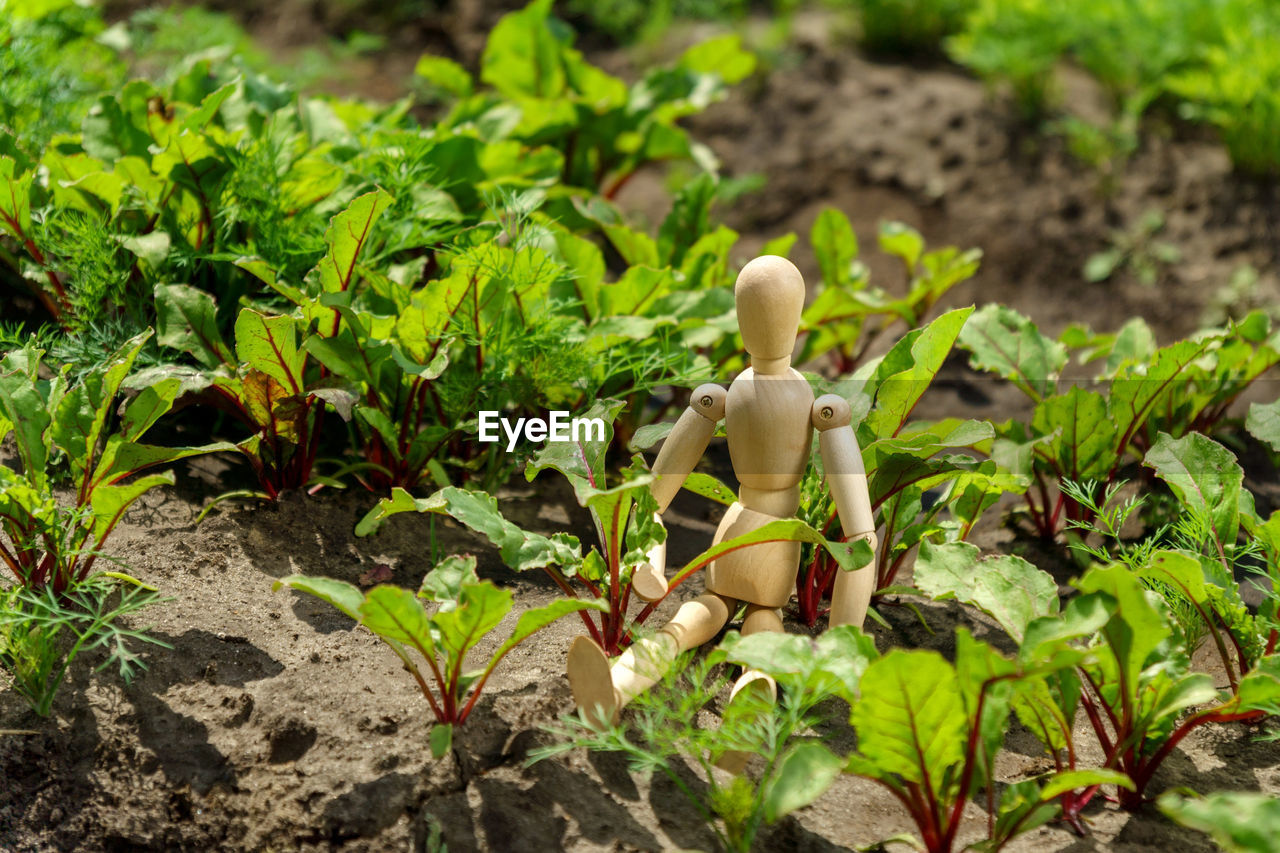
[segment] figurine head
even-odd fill
[[[738,322],[745,348],[752,357],[752,364],[756,371],[765,373],[780,372],[790,366],[790,357],[795,345],[805,298],[805,286],[801,273],[789,260],[778,256],[766,255],[752,260],[739,273],[734,287]]]

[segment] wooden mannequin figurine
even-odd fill
[[[762,256],[745,265],[735,283],[735,299],[740,332],[752,363],[725,389],[709,383],[694,390],[689,407],[678,420],[653,465],[655,480],[650,488],[663,513],[705,451],[720,419],[724,418],[731,461],[740,485],[738,500],[727,511],[713,539],[717,543],[749,532],[777,519],[794,517],[799,506],[800,484],[808,464],[813,428],[819,429],[821,456],[842,528],[877,546],[864,466],[852,426],[849,402],[834,394],[814,399],[808,383],[790,364],[805,298],[804,280],[795,266],[780,256]],[[783,630],[779,608],[786,604],[795,586],[799,562],[800,542],[762,542],[721,556],[707,567],[706,593],[682,605],[674,617],[654,635],[636,642],[611,665],[602,649],[586,636],[577,637],[569,650],[568,673],[577,706],[589,721],[615,719],[622,706],[659,680],[678,653],[710,641],[734,614],[739,603],[747,605],[742,634]],[[851,572],[839,572],[833,594],[830,623],[862,625],[875,583],[874,565]],[[636,571],[634,590],[647,601],[665,595],[665,547],[658,547]],[[734,686],[734,695],[750,684],[776,697],[776,684],[765,674],[748,670]]]

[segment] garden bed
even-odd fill
[[[607,850],[712,849],[717,837],[669,779],[632,775],[619,755],[580,751],[528,765],[529,750],[556,741],[544,728],[573,707],[564,670],[567,647],[583,625],[571,614],[513,651],[496,671],[473,717],[457,730],[448,755],[431,757],[431,713],[410,677],[383,643],[325,603],[272,585],[292,573],[417,589],[437,553],[476,553],[481,576],[514,590],[518,607],[478,649],[490,653],[523,609],[550,603],[560,592],[542,573],[508,571],[487,541],[453,522],[414,514],[390,519],[375,536],[356,537],[353,528],[377,498],[354,483],[346,491],[286,492],[277,503],[227,502],[196,525],[200,510],[218,493],[251,486],[238,456],[179,463],[177,485],[148,493],[126,514],[107,550],[168,600],[134,617],[172,649],[146,648],[147,670],[129,684],[78,666],[45,721],[31,714],[12,691],[0,692],[0,728],[31,731],[0,734],[0,847],[7,850],[432,849],[442,839],[451,850]],[[1243,264],[1264,271],[1256,284],[1227,300],[1232,308],[1276,300],[1278,206],[1274,188],[1234,178],[1223,148],[1184,126],[1149,134],[1110,194],[1052,138],[1029,133],[976,81],[952,67],[873,62],[827,38],[827,17],[798,17],[796,46],[768,76],[754,79],[686,125],[716,151],[728,176],[763,175],[765,188],[725,207],[724,220],[744,235],[732,259],[791,229],[801,235],[794,257],[811,284],[820,278],[807,235],[821,208],[831,205],[848,213],[875,281],[893,292],[905,284],[898,264],[871,245],[880,220],[901,220],[921,231],[929,245],[978,246],[984,251],[979,274],[949,291],[941,307],[1001,302],[1023,313],[1052,335],[1077,322],[1110,332],[1131,316],[1145,317],[1162,345],[1212,322],[1219,291]],[[863,847],[909,829],[905,812],[890,794],[866,779],[844,775],[816,802],[761,832],[757,849],[833,850]],[[1197,728],[1161,767],[1149,789],[1254,790],[1280,795],[1278,746],[1257,740],[1267,726],[1234,723]],[[1135,815],[1097,798],[1084,812],[1090,837],[1054,823],[1014,840],[1008,850],[1211,850],[1207,837],[1176,826],[1149,807]],[[1009,653],[1015,647],[991,619],[958,603],[889,597],[878,607],[888,626],[867,622],[878,648],[933,649],[952,659],[957,626]],[[922,418],[1027,419],[1033,407],[1013,385],[972,370],[957,349],[913,414]],[[497,493],[503,513],[518,525],[545,534],[567,530],[591,541],[590,519],[563,482],[544,475],[527,485],[517,478]],[[1160,265],[1154,285],[1121,268],[1111,281],[1086,283],[1080,273],[1087,257],[1108,249],[1152,208],[1162,212],[1160,238],[1179,246],[1181,262]],[[984,516],[970,539],[986,553],[1020,553],[1053,575],[1064,593],[1078,570],[1057,546],[1046,546],[1002,516],[1017,503],[1008,495]],[[673,567],[705,549],[718,521],[716,504],[684,493],[667,516]],[[1003,783],[1053,770],[1040,742],[1015,720],[995,767]],[[671,204],[662,169],[641,170],[617,197],[642,226],[659,223]],[[1260,513],[1274,510],[1280,483],[1267,453],[1251,442],[1241,458]],[[847,707],[832,698],[825,735],[838,753],[853,747]],[[1099,95],[1083,76],[1065,69],[1070,108],[1086,114]],[[961,825],[961,842],[983,838],[987,814],[971,804]],[[703,588],[697,577],[660,606],[654,626]],[[590,58],[631,80],[629,55],[610,51]],[[1203,653],[1195,661],[1220,690],[1228,685],[1222,666]],[[371,68],[366,92],[391,98],[385,73]],[[1278,397],[1266,376],[1238,404]],[[1102,763],[1093,743],[1079,755],[1083,767]],[[713,467],[726,474],[723,453],[713,451]],[[397,54],[389,67],[408,68],[412,62]],[[815,632],[788,618],[788,631]]]

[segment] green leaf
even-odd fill
[[[844,761],[818,742],[806,741],[792,746],[781,758],[775,773],[768,781],[764,799],[765,819],[767,823],[773,823],[792,812],[813,802],[830,787],[841,771]]]
[[[414,68],[414,75],[422,78],[430,84],[458,98],[464,98],[471,94],[473,87],[472,77],[461,65],[447,58],[428,55],[422,55]]]
[[[97,543],[101,543],[130,505],[150,489],[163,485],[173,485],[175,479],[172,471],[135,478],[123,485],[98,485],[91,491],[90,500],[94,517],[93,533]]]
[[[909,272],[913,272],[924,250],[924,241],[918,231],[900,222],[883,222],[880,227],[878,238],[880,247],[884,252],[901,258]]]
[[[1237,712],[1261,710],[1271,714],[1280,706],[1280,655],[1270,655],[1261,659],[1241,680],[1234,700]]]
[[[867,763],[851,766],[851,772],[881,779],[899,777],[906,782],[924,785],[926,778],[935,797],[943,790],[949,770],[962,761],[968,723],[960,695],[955,671],[938,653],[930,651],[894,649],[869,665],[861,680],[861,700],[852,707],[851,720],[858,737],[858,756]]]
[[[599,418],[605,422],[604,436],[601,440],[593,430],[578,441],[562,442],[549,442],[526,464],[525,477],[531,482],[540,471],[550,468],[560,471],[572,484],[578,497],[579,503],[585,505],[587,496],[594,490],[603,489],[605,482],[605,456],[613,435],[612,424],[624,404],[616,400],[597,400],[581,417],[587,419]]]
[[[74,476],[81,478],[94,461],[107,419],[114,411],[114,401],[139,352],[152,333],[149,329],[127,341],[111,356],[85,376],[81,382],[62,397],[55,410],[51,430],[53,441],[68,454]]]
[[[272,591],[277,591],[282,587],[286,587],[310,594],[327,602],[354,620],[359,621],[361,617],[360,611],[365,599],[364,594],[355,586],[346,582],[324,577],[310,577],[302,575],[289,575],[273,583]]]
[[[1209,834],[1220,847],[1230,853],[1271,853],[1280,848],[1280,798],[1262,792],[1231,791],[1213,793],[1201,798],[1190,798],[1171,792],[1163,794],[1157,801],[1158,809],[1179,824]]]
[[[910,331],[885,355],[873,373],[871,381],[877,387],[875,407],[868,415],[865,422],[878,437],[895,436],[905,423],[942,366],[973,310],[969,307],[950,311],[940,316],[923,328]]]
[[[1067,792],[1080,788],[1104,784],[1112,785],[1134,791],[1137,787],[1128,775],[1120,771],[1102,768],[1090,768],[1086,769],[1065,771],[1054,773],[1043,786],[1040,791],[1040,800],[1048,800]]]
[[[216,319],[216,305],[211,294],[190,286],[157,284],[153,290],[157,316],[157,340],[159,344],[177,349],[193,356],[205,367],[211,368],[234,363],[234,357],[222,339]]]
[[[467,584],[462,587],[455,607],[447,610],[443,608],[436,613],[432,621],[439,634],[439,642],[446,652],[450,670],[460,667],[467,651],[479,642],[482,637],[497,627],[513,604],[513,592],[508,589],[500,589],[487,580],[472,584]]]
[[[836,208],[824,208],[816,218],[810,232],[810,241],[820,269],[823,285],[830,288],[840,287],[852,282],[851,266],[858,253],[857,239],[847,217]]]
[[[433,758],[438,759],[443,758],[452,748],[453,724],[445,723],[437,723],[432,728],[429,734],[429,742]]]
[[[1211,337],[1181,341],[1159,350],[1149,362],[1128,365],[1120,369],[1111,384],[1108,402],[1111,419],[1114,423],[1118,440],[1115,453],[1119,455],[1125,451],[1133,437],[1146,421],[1155,403],[1165,397],[1214,343]]]
[[[170,410],[182,384],[178,377],[166,377],[144,388],[124,409],[119,428],[120,439],[127,442],[135,442],[163,415]]]
[[[1084,593],[1101,592],[1115,601],[1114,611],[1103,629],[1109,651],[1114,656],[1122,683],[1128,685],[1130,691],[1137,691],[1140,683],[1140,674],[1152,654],[1173,632],[1163,612],[1155,602],[1159,601],[1157,594],[1146,588],[1134,573],[1120,563],[1107,567],[1094,567],[1074,584]]]
[[[914,582],[920,590],[937,599],[953,598],[982,610],[996,620],[1009,635],[1021,644],[1027,627],[1033,619],[1058,613],[1058,586],[1051,576],[1016,555],[999,555],[979,560],[979,548],[969,543],[959,542],[937,545],[925,540],[921,544],[914,570]]]
[[[1103,281],[1111,277],[1125,256],[1120,250],[1109,250],[1092,255],[1088,258],[1083,269],[1083,275],[1086,281],[1093,282]]]
[[[480,582],[476,572],[477,559],[471,555],[450,555],[428,572],[424,577],[418,593],[418,597],[437,602],[454,602],[460,597],[463,585]]]
[[[1037,401],[1054,392],[1059,374],[1067,360],[1066,348],[1060,343],[1040,333],[1031,320],[1002,305],[990,304],[975,312],[966,323],[959,337],[961,345],[971,352],[970,365],[976,369],[991,372],[1008,379]]]
[[[334,216],[324,236],[329,248],[325,256],[308,276],[308,281],[317,281],[322,293],[339,293],[348,291],[357,278],[357,263],[362,251],[372,238],[374,225],[382,213],[392,202],[392,197],[380,188],[355,198],[344,211]],[[322,328],[322,333],[336,334],[338,318],[334,315],[332,330]]]
[[[1060,477],[1077,481],[1105,479],[1116,462],[1116,439],[1115,428],[1110,419],[1106,399],[1099,393],[1073,385],[1065,394],[1047,397],[1038,403],[1032,418],[1033,433],[1052,437],[1046,449],[1052,456],[1052,463]]]
[[[398,586],[383,584],[374,587],[364,595],[358,611],[360,622],[378,636],[403,646],[411,646],[428,658],[434,658],[435,648],[431,632],[432,620],[422,604],[413,593]]]
[[[298,396],[303,393],[305,386],[304,371],[307,355],[298,348],[294,321],[292,317],[267,315],[246,307],[240,311],[235,324],[236,354],[242,364],[250,370],[260,373],[276,382],[291,395]]]
[[[404,488],[393,489],[392,496],[379,502],[356,526],[356,535],[363,536],[374,532],[385,518],[401,512],[429,512],[449,515],[485,537],[498,548],[504,563],[518,571],[552,565],[571,566],[581,562],[580,546],[576,538],[565,534],[556,534],[549,538],[523,530],[502,516],[493,497],[483,492],[447,487],[424,499],[414,499]]]
[[[878,656],[873,639],[851,624],[831,628],[815,639],[786,633],[758,632],[744,637],[736,632],[729,632],[714,653],[726,661],[768,674],[786,689],[805,692],[817,696],[837,695],[851,703],[857,702],[859,682],[869,663]]]
[[[733,491],[725,484],[714,476],[700,472],[692,472],[685,481],[683,488],[693,493],[712,500],[726,506],[731,506],[737,499]]]
[[[1280,451],[1280,399],[1269,404],[1255,403],[1251,405],[1246,418],[1246,428],[1251,435],[1270,446],[1274,451]]]
[[[1183,503],[1209,520],[1221,551],[1235,545],[1239,528],[1239,499],[1243,485],[1244,473],[1231,451],[1201,433],[1189,433],[1181,439],[1174,440],[1167,434],[1162,432],[1143,460],[1144,465],[1154,469],[1157,476],[1164,480]]]
[[[678,62],[681,67],[701,73],[715,74],[725,83],[731,85],[744,79],[752,73],[757,65],[755,56],[742,48],[740,35],[730,34],[702,40],[686,50]]]
[[[504,15],[490,32],[481,60],[481,79],[504,95],[518,101],[524,97],[550,99],[560,97],[565,88],[566,78],[562,54],[563,48],[548,24],[552,0],[535,0],[521,10]]]

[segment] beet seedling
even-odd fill
[[[439,759],[450,749],[454,727],[464,724],[476,704],[491,673],[513,648],[567,613],[602,607],[596,602],[574,599],[559,599],[547,605],[522,612],[511,634],[479,670],[463,671],[468,653],[498,626],[513,606],[513,593],[475,576],[475,557],[451,556],[427,573],[417,594],[395,585],[380,584],[365,592],[349,583],[328,578],[290,575],[274,583],[273,590],[286,586],[322,599],[357,621],[390,647],[415,679],[437,722],[431,733],[432,753]]]
[[[0,521],[9,542],[0,544],[0,558],[22,586],[33,589],[51,586],[57,594],[88,578],[104,544],[128,508],[150,489],[175,482],[171,472],[133,477],[146,468],[213,451],[233,449],[231,445],[215,443],[197,447],[157,447],[140,441],[157,419],[170,410],[181,388],[175,377],[152,383],[123,405],[118,404],[119,391],[151,331],[136,336],[72,386],[63,372],[45,380],[40,375],[43,352],[31,346],[8,353],[0,363],[0,440],[13,433],[22,471],[0,467]],[[53,491],[53,463],[60,454],[69,466],[75,492],[71,507],[59,503]]]

